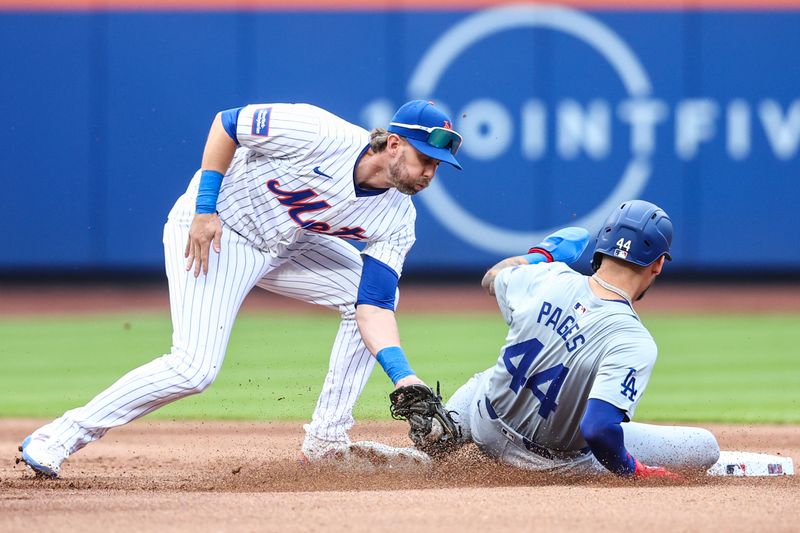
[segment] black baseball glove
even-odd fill
[[[417,448],[434,457],[440,457],[454,451],[461,446],[461,429],[452,417],[453,411],[446,411],[442,405],[438,382],[436,394],[428,385],[416,384],[399,388],[393,391],[389,396],[391,402],[390,411],[393,418],[400,420],[407,420],[410,425],[409,436]]]

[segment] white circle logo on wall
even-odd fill
[[[584,42],[599,52],[611,65],[621,80],[628,94],[635,99],[650,96],[651,85],[644,68],[627,44],[603,24],[583,13],[567,8],[544,5],[515,5],[482,11],[457,24],[438,39],[423,57],[410,79],[408,91],[411,98],[425,98],[434,93],[439,80],[452,61],[472,45],[496,33],[517,28],[547,28],[565,33]],[[420,198],[429,208],[434,217],[454,234],[479,249],[504,255],[521,253],[554,231],[556,227],[526,232],[506,229],[479,219],[464,209],[452,198],[439,180],[434,180]],[[646,184],[651,171],[649,157],[633,154],[617,184],[603,201],[587,214],[571,223],[592,230],[600,227],[610,211],[623,202],[638,196]]]

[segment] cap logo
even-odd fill
[[[445,119],[443,127],[446,129],[451,130],[452,130],[452,127],[450,122],[446,120]]]

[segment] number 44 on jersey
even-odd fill
[[[538,414],[546,419],[558,407],[556,399],[569,371],[569,367],[559,364],[529,376],[527,374],[536,358],[545,346],[536,338],[507,347],[503,354],[503,359],[506,369],[512,377],[508,387],[518,395],[522,389],[529,389],[540,402]],[[549,382],[547,389],[543,392],[541,387]]]

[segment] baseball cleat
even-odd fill
[[[302,445],[299,460],[302,464],[306,464],[328,459],[332,456],[345,450],[350,445],[350,441],[331,441],[318,438],[309,434],[307,434]]]
[[[341,444],[340,447],[332,448],[323,453],[314,454],[302,450],[299,452],[298,461],[301,465],[318,464],[334,461],[340,461],[346,456],[349,444]]]
[[[432,459],[425,453],[413,447],[395,447],[372,441],[362,441],[353,443],[333,442],[307,437],[298,459],[301,464],[331,465],[348,470],[369,469],[417,469],[421,467],[425,468],[432,465]],[[309,446],[310,442],[317,446]]]
[[[380,443],[371,441],[361,441],[353,443],[349,447],[349,454],[352,462],[364,461],[375,467],[400,468],[405,468],[426,467],[432,465],[432,458],[425,453],[413,447],[395,447]]]
[[[60,467],[65,457],[53,452],[46,444],[47,436],[43,435],[30,435],[24,439],[19,449],[22,453],[20,461],[24,463],[34,471],[37,476],[48,478],[56,478],[60,473]]]

